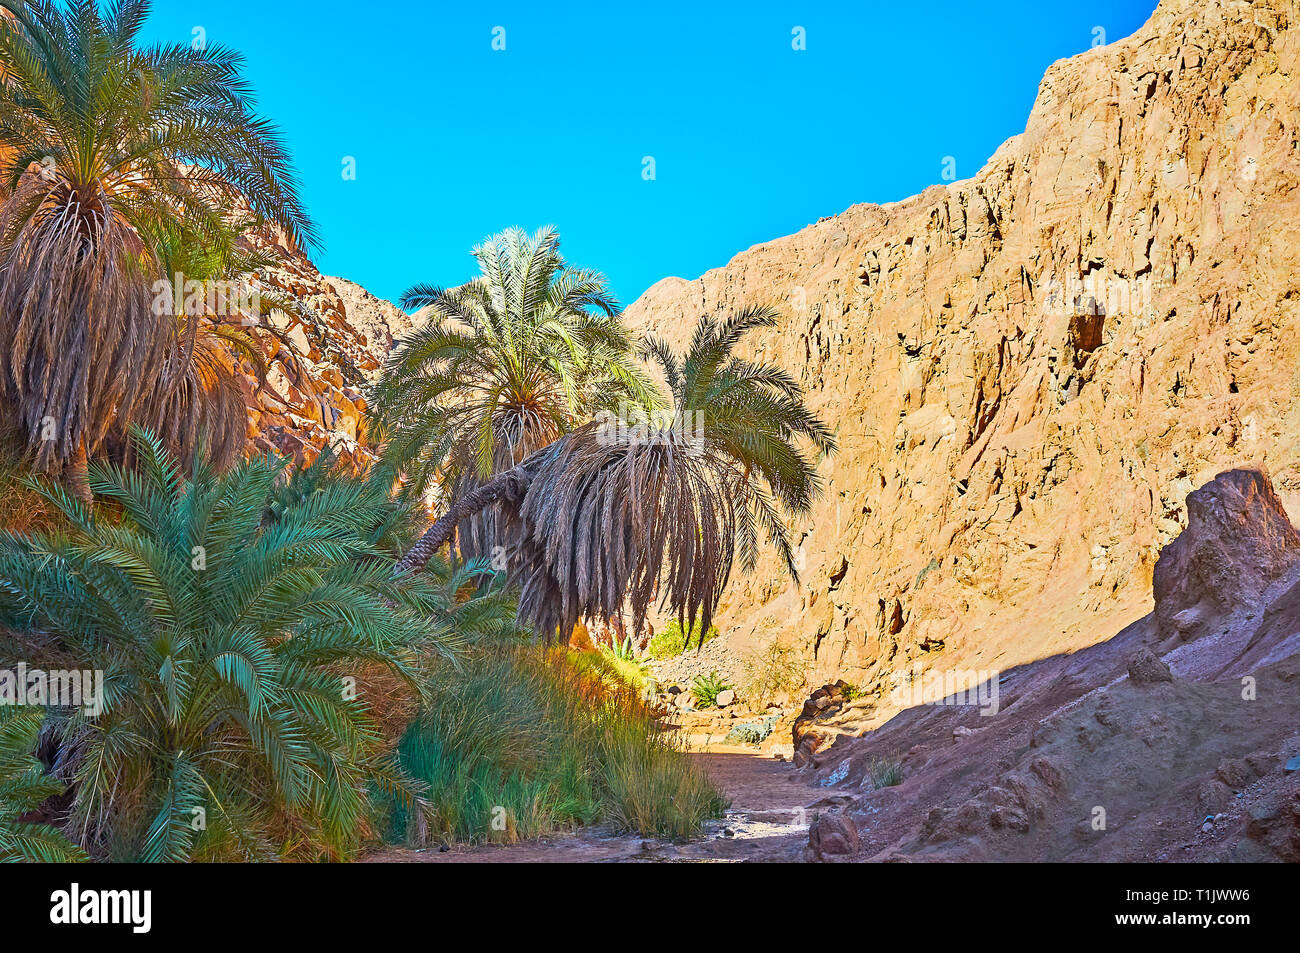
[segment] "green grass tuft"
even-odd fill
[[[715,670],[708,675],[698,675],[692,682],[692,692],[699,707],[704,708],[714,707],[717,703],[717,696],[724,690],[735,689],[732,685],[725,681]]]
[[[520,647],[493,647],[471,655],[460,671],[435,672],[430,681],[431,706],[413,721],[399,743],[398,754],[405,771],[428,784],[431,807],[426,825],[399,805],[389,806],[389,838],[415,844],[466,842],[513,842],[583,825],[608,824],[616,830],[679,840],[697,833],[705,820],[720,815],[727,802],[685,754],[661,738],[654,718],[632,687],[607,678],[590,653]]]
[[[867,768],[867,772],[875,789],[899,785],[903,781],[903,774],[901,762],[897,757],[882,758],[878,757],[872,759]]]

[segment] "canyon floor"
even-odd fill
[[[370,855],[369,861],[454,863],[461,862],[531,863],[784,861],[797,859],[808,840],[808,819],[828,792],[793,768],[788,760],[781,760],[747,747],[716,745],[689,753],[732,802],[724,817],[709,824],[700,838],[681,844],[591,828],[563,836],[526,841],[510,845],[487,844],[455,847],[442,852],[437,847],[420,850],[392,849]]]

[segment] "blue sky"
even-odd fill
[[[348,278],[391,300],[416,281],[456,285],[476,272],[469,248],[504,226],[556,224],[569,262],[601,269],[625,304],[664,276],[696,277],[756,243],[785,235],[858,202],[897,201],[943,179],[945,157],[952,157],[957,179],[972,176],[1003,140],[1023,130],[1042,74],[1053,61],[1087,50],[1100,36],[1109,43],[1133,33],[1149,16],[1156,0],[874,3],[674,2],[590,4],[323,0],[156,0],[145,39],[190,43],[196,32],[242,51],[262,112],[278,124],[289,143],[322,244],[312,255],[323,272]],[[806,49],[792,49],[794,27],[803,27]],[[492,49],[495,27],[504,27],[505,50]],[[345,157],[355,158],[355,179],[343,178]],[[654,180],[642,177],[646,156],[654,157]]]

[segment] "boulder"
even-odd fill
[[[1130,679],[1135,684],[1151,684],[1161,682],[1173,682],[1174,678],[1168,665],[1149,649],[1143,648],[1134,653],[1129,657],[1127,666]]]
[[[855,822],[848,814],[840,813],[816,814],[809,829],[809,840],[808,851],[811,859],[821,861],[831,856],[849,856],[857,853],[861,848],[861,841]]]
[[[1291,523],[1268,476],[1257,470],[1240,469],[1225,472],[1187,496],[1188,527],[1161,551],[1154,570],[1153,587],[1156,620],[1162,639],[1188,640],[1209,633],[1218,619],[1241,605],[1253,601],[1300,556],[1300,534]]]

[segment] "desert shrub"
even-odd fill
[[[717,697],[723,690],[730,690],[734,687],[724,680],[715,670],[706,675],[696,676],[692,684],[692,692],[699,707],[704,708],[714,707],[717,703]]]
[[[870,778],[875,789],[898,785],[903,780],[902,762],[896,757],[876,757],[871,760],[867,767],[867,773]]]
[[[650,658],[657,660],[667,659],[682,654],[686,649],[688,642],[681,625],[677,619],[671,619],[650,640],[647,646],[647,653]],[[699,633],[700,624],[698,620],[690,628],[689,646],[700,646]],[[704,635],[703,642],[708,642],[718,637],[718,632],[715,626],[711,626]]]
[[[806,683],[805,664],[803,659],[794,647],[774,639],[764,648],[748,655],[742,662],[742,684],[746,697],[753,702],[769,701],[782,693],[793,697]]]
[[[841,694],[844,700],[850,702],[866,697],[866,692],[858,686],[851,683],[845,683],[841,688]]]
[[[408,728],[397,749],[404,770],[427,785],[430,809],[423,818],[398,803],[389,805],[386,821],[390,838],[416,844],[494,841],[507,843],[585,824],[603,823],[642,835],[681,838],[695,834],[706,819],[718,815],[725,805],[723,799],[686,755],[660,736],[654,718],[630,686],[613,683],[591,668],[591,653],[506,644],[474,650],[458,672],[447,666],[430,678],[428,705]]]
[[[759,744],[768,738],[774,729],[777,720],[776,716],[769,716],[758,721],[738,724],[731,729],[725,737],[724,742],[732,744]]]

